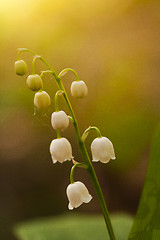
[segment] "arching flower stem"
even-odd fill
[[[52,66],[49,65],[43,57],[38,58],[52,71],[52,75],[53,75],[59,88],[59,89],[63,91],[63,96],[65,100],[71,115],[73,122],[79,147],[80,147],[81,153],[83,157],[85,164],[86,166],[87,164],[88,169],[87,169],[92,182],[99,201],[108,230],[109,234],[111,240],[115,240],[115,237],[112,226],[108,211],[101,188],[99,183],[94,169],[92,163],[90,159],[84,143],[82,140],[79,129],[77,121],[75,115],[68,97],[64,87],[59,76],[56,73],[52,67]],[[22,49],[19,51],[27,51],[35,55],[37,55],[35,53],[27,49]]]
[[[52,73],[52,71],[50,70],[44,70],[46,71],[41,71],[40,77],[43,78],[43,75],[48,73]]]
[[[24,52],[26,52],[30,53],[35,57],[41,60],[52,72],[53,73],[54,72],[55,74],[55,72],[52,66],[48,64],[46,60],[41,56],[37,55],[36,53],[29,49],[25,48],[19,48],[18,51],[17,56],[17,60],[20,60],[20,54]]]
[[[100,131],[97,127],[93,126],[91,128],[91,126],[87,128],[84,132],[81,138],[83,142],[85,141],[88,135],[91,130],[95,130],[97,134],[97,135],[100,139],[102,136]]]
[[[58,90],[55,95],[55,109],[57,113],[59,111],[58,98],[60,96],[62,96],[63,92],[62,90]]]
[[[71,184],[74,183],[74,171],[76,167],[79,167],[87,169],[88,167],[88,166],[82,163],[77,163],[73,165],[71,169],[70,176],[70,180]]]
[[[74,73],[75,76],[77,81],[79,80],[78,74],[77,73],[74,69],[70,68],[66,68],[64,69],[59,73],[58,77],[60,78],[61,77],[66,73],[70,71]]]
[[[36,53],[26,48],[18,48],[17,59],[18,60],[20,60],[20,54],[24,52],[27,52],[33,54],[31,55],[36,55]]]
[[[35,56],[34,57],[32,63],[32,74],[35,74],[35,64],[36,60],[41,58],[41,56],[37,55]]]

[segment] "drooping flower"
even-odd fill
[[[84,81],[80,80],[81,81],[73,81],[71,85],[71,95],[76,98],[83,98],[83,97],[87,96],[88,90],[88,89]]]
[[[22,76],[28,71],[28,68],[26,62],[23,60],[19,60],[17,61],[16,61],[14,66],[16,74]]]
[[[56,130],[63,130],[67,128],[69,124],[69,119],[65,112],[61,110],[62,111],[54,112],[52,113],[51,120],[52,127]]]
[[[54,163],[58,162],[63,163],[64,161],[71,160],[73,158],[72,153],[72,148],[70,142],[65,138],[57,138],[59,139],[55,139],[51,142],[50,147],[50,151],[53,162]]]
[[[69,202],[68,206],[69,210],[73,210],[73,208],[77,208],[78,207],[83,203],[89,203],[91,201],[92,197],[89,193],[87,188],[86,187],[82,182],[78,181],[68,185],[66,192]]]
[[[43,85],[43,82],[41,78],[38,74],[32,74],[34,75],[29,75],[27,78],[26,83],[29,89],[31,89],[33,91],[40,91],[38,90],[42,89]]]
[[[44,91],[40,92],[37,92],[34,97],[34,105],[39,109],[44,109],[48,107],[51,103],[51,101],[50,97],[48,93]]]
[[[102,163],[106,163],[110,161],[110,159],[115,159],[115,155],[113,146],[112,142],[107,138],[105,137],[101,137],[99,138],[95,138],[92,143],[91,146],[92,157],[92,161],[97,162],[97,161],[101,161]]]

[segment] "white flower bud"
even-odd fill
[[[98,138],[94,139],[91,145],[91,147],[92,157],[94,162],[101,161],[102,163],[106,163],[110,161],[110,159],[115,159],[115,155],[113,145],[112,143],[109,139],[105,137],[100,137],[102,138]]]
[[[42,89],[43,85],[43,82],[41,78],[38,74],[33,74],[35,75],[29,75],[27,78],[26,85],[27,83],[28,88],[32,90],[33,91],[37,91],[41,89]]]
[[[88,89],[84,81],[80,80],[82,81],[76,81],[72,82],[71,87],[71,95],[76,98],[82,98],[86,96],[87,96],[88,90]]]
[[[50,147],[50,151],[53,162],[54,163],[58,162],[63,163],[64,161],[71,160],[73,158],[72,154],[72,150],[71,145],[67,139],[65,138],[58,138],[60,139],[55,139],[51,142]]]
[[[16,74],[19,75],[23,76],[28,70],[28,68],[26,62],[23,60],[19,60],[15,62],[15,66],[14,64]]]
[[[41,92],[37,92],[34,97],[34,105],[39,109],[44,109],[48,107],[51,103],[51,101],[50,97],[47,92],[43,91]]]
[[[68,206],[69,210],[73,210],[73,208],[77,208],[78,207],[83,203],[89,203],[91,201],[92,197],[89,193],[86,187],[82,182],[78,181],[68,185],[66,192],[69,202]]]
[[[52,127],[56,130],[63,130],[67,128],[69,124],[69,120],[68,117],[65,112],[61,110],[62,111],[54,112],[52,113],[51,120]]]

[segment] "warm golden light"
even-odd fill
[[[30,0],[22,0],[24,1],[18,0],[11,1],[9,0],[0,0],[0,14],[2,18],[10,20],[10,21],[15,19],[20,18],[18,17],[25,18],[27,14],[28,16],[29,11],[31,11],[32,7],[38,1],[36,0],[34,2]]]

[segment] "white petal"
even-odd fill
[[[63,130],[67,128],[69,124],[69,120],[68,117],[64,111],[60,111],[56,112],[53,112],[51,117],[51,121],[52,127],[56,130]]]
[[[80,80],[81,81],[76,81],[72,82],[71,87],[71,92],[72,96],[78,98],[82,98],[86,96],[88,92],[88,89],[84,81]]]
[[[55,160],[52,156],[52,160],[54,164],[58,161],[56,160]]]
[[[93,158],[92,162],[98,162],[100,160],[94,159]]]
[[[68,208],[69,210],[73,210],[73,207],[69,201]]]
[[[107,146],[107,150],[109,154],[111,159],[115,159],[115,155],[113,145],[111,141],[107,138],[106,137],[102,137],[106,142]]]
[[[81,201],[80,194],[79,190],[76,184],[77,183],[72,183],[74,184],[69,184],[66,191],[67,195],[68,198],[70,203],[73,208],[76,208],[82,204],[83,202]]]
[[[109,162],[111,158],[108,152],[109,151],[103,151],[101,152],[100,161],[103,163],[108,163]]]
[[[89,194],[87,196],[83,197],[83,202],[85,203],[89,203],[93,197]]]
[[[71,160],[72,158],[72,150],[71,145],[67,139],[65,138],[61,138],[59,139],[55,139],[51,142],[50,147],[50,151],[52,158],[53,159],[61,163],[62,163],[67,160]]]
[[[115,159],[115,155],[113,145],[111,141],[108,138],[104,137],[100,137],[102,138],[98,138],[94,139],[91,145],[91,149],[92,155],[93,160],[91,161],[96,161],[98,160],[102,162],[102,163],[106,163],[110,161],[110,159]]]
[[[46,108],[51,104],[51,100],[49,94],[47,92],[43,91],[41,92],[37,92],[34,97],[34,104],[37,108],[42,109]]]
[[[86,187],[82,182],[78,181],[76,183],[80,193],[80,195],[82,202],[83,202],[87,203],[91,201],[92,197],[89,193],[87,188]]]
[[[83,202],[86,203],[90,202],[92,198],[92,197],[89,193],[86,187],[82,182],[78,181],[76,182],[72,183],[74,184],[69,184],[66,190],[66,192],[69,202],[68,208],[71,209],[79,207]]]

